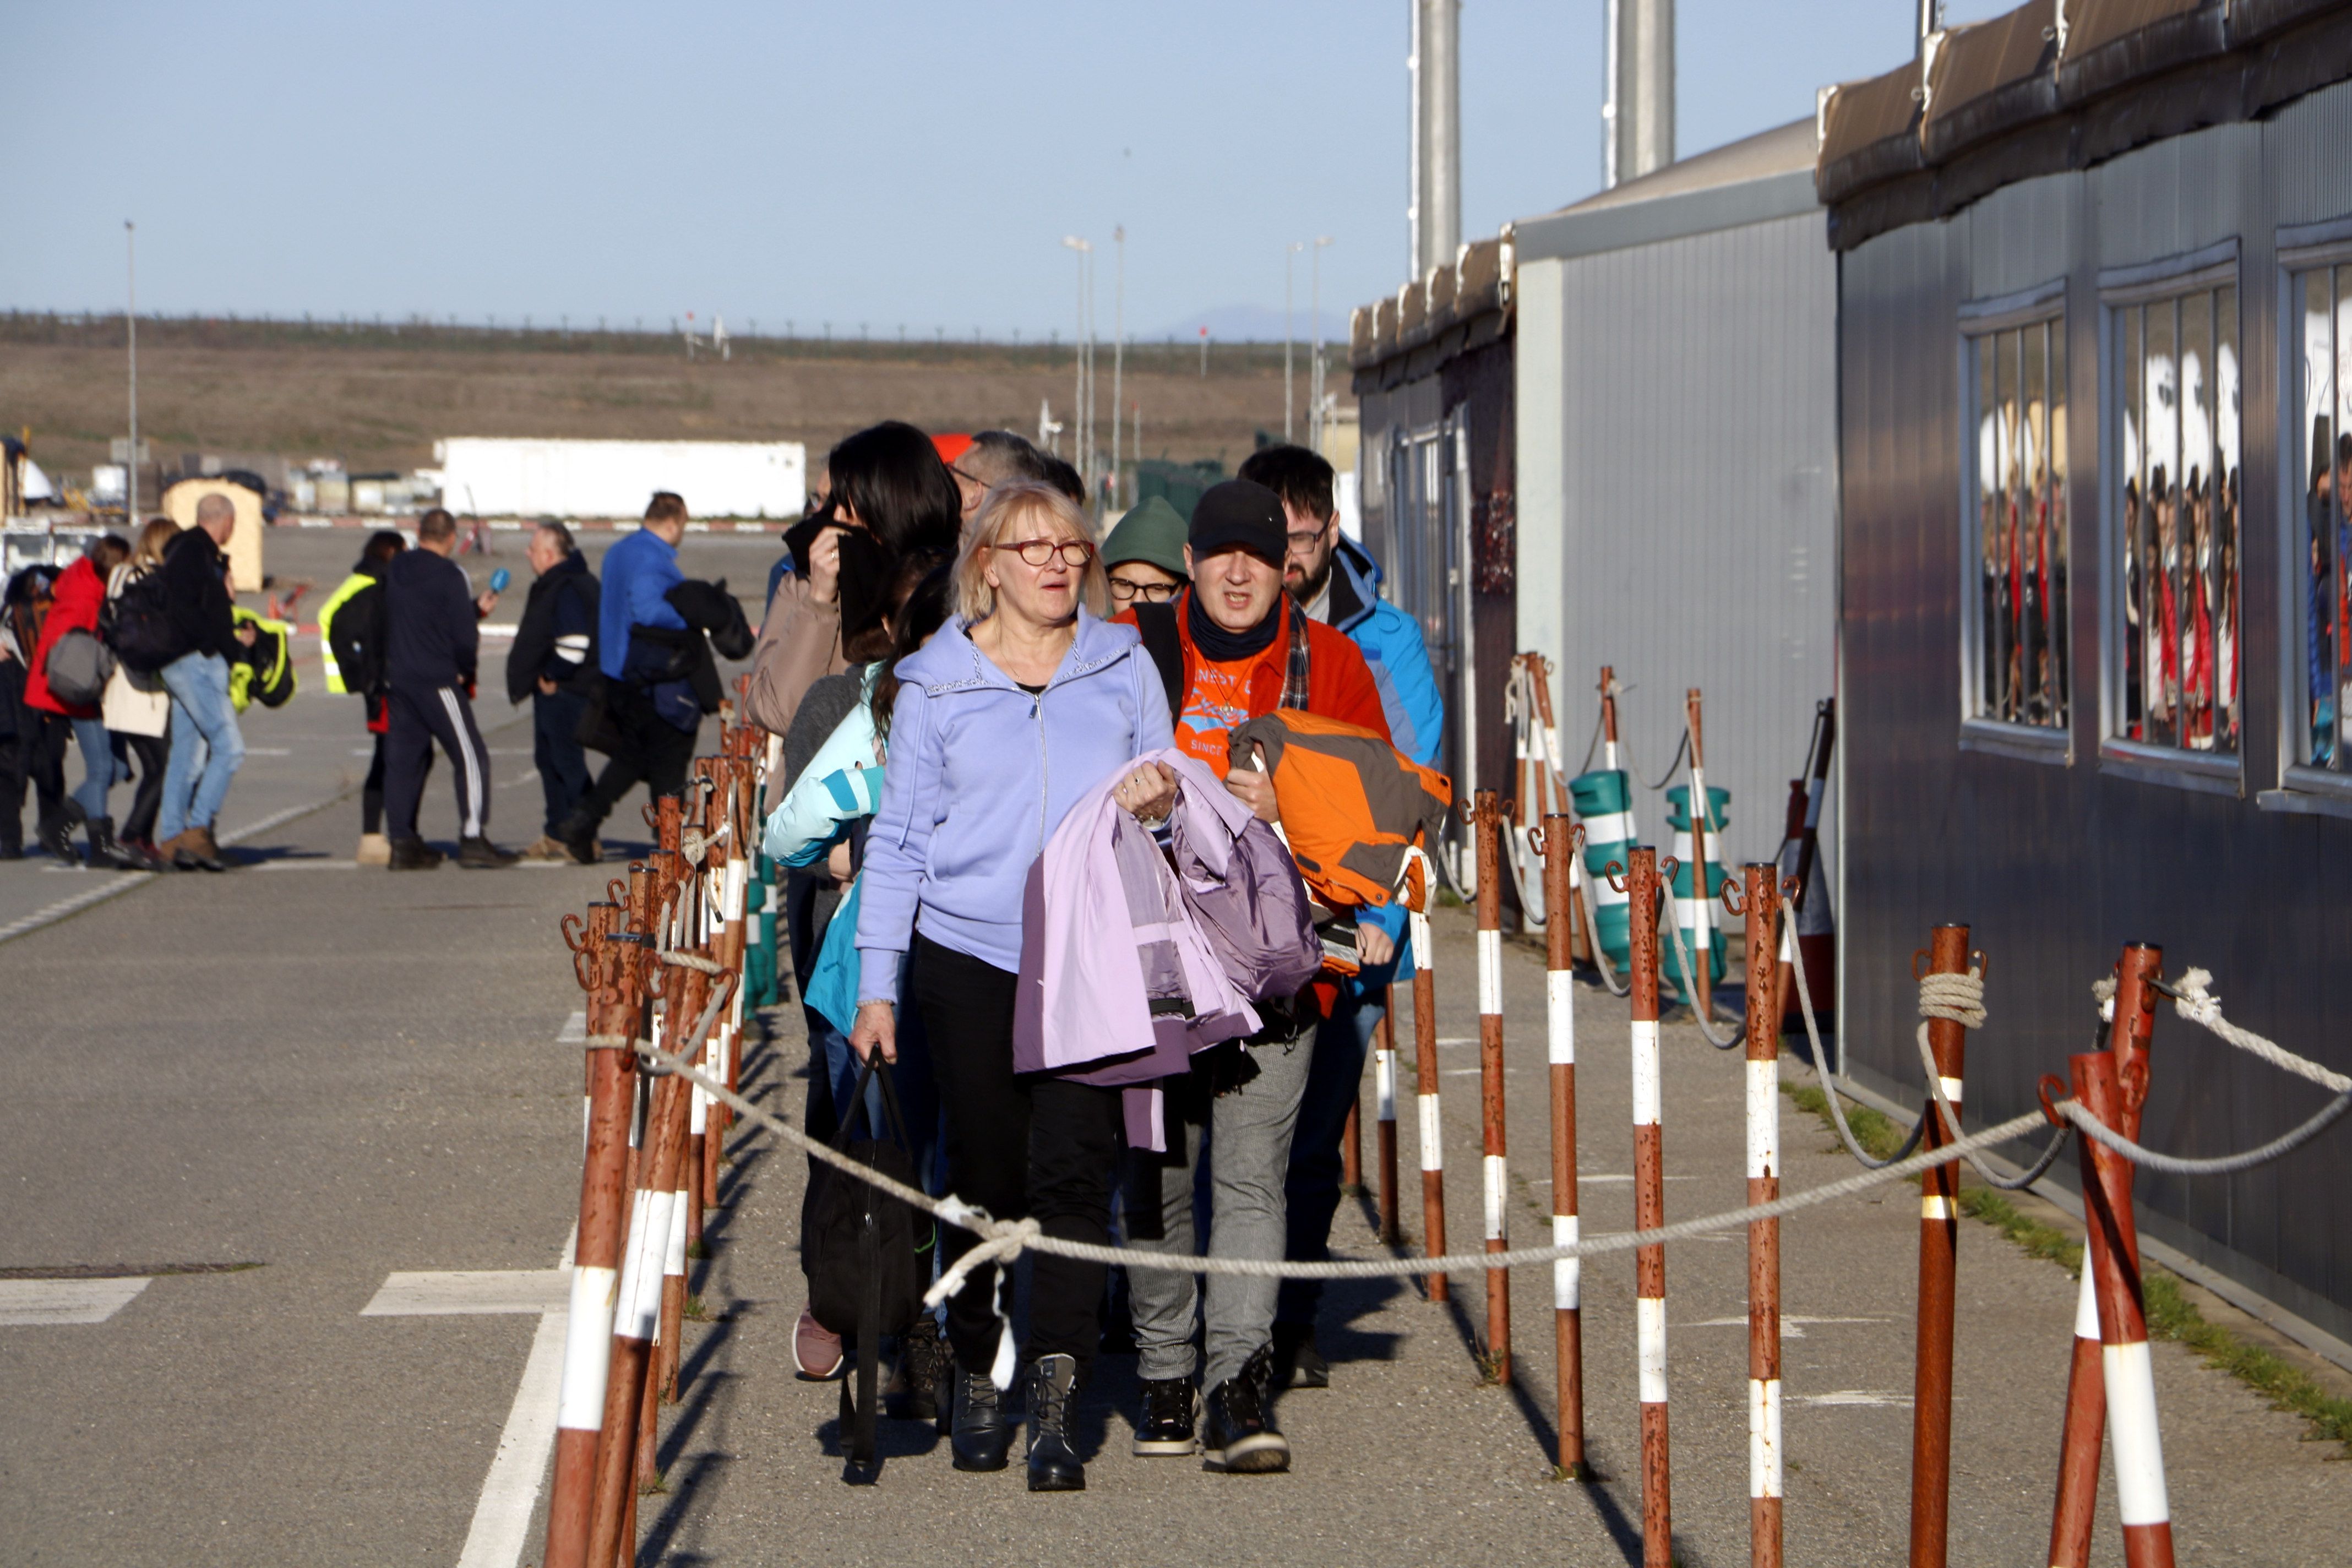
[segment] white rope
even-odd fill
[[[1947,1136],[1957,1140],[1961,1136],[1958,1111],[1943,1089],[1943,1077],[1930,1044],[1927,1019],[1953,1021],[1970,1030],[1981,1028],[1988,1016],[1983,1004],[1983,973],[1980,966],[1960,973],[1929,973],[1919,979],[1918,1012],[1923,1018],[1915,1034],[1927,1089]],[[2008,1192],[2025,1189],[2040,1179],[2053,1163],[2064,1143],[2063,1127],[2018,1176],[2003,1177],[1972,1153],[1968,1162],[1985,1184]]]
[[[2352,1079],[2289,1051],[2263,1037],[2232,1023],[2223,1016],[2219,998],[2210,994],[2210,972],[2192,967],[2168,988],[2175,994],[2175,1006],[2180,1017],[2200,1025],[2230,1044],[2279,1068],[2342,1095],[2352,1091]]]

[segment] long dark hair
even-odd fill
[[[951,552],[956,547],[961,515],[961,493],[928,435],[913,426],[895,419],[856,432],[835,446],[827,458],[831,495],[836,504],[846,502],[860,521],[894,556],[926,548]]]
[[[893,616],[894,642],[892,656],[877,676],[870,705],[877,739],[887,742],[895,700],[902,683],[897,674],[898,663],[917,650],[943,626],[951,611],[953,600],[952,565],[940,563],[922,577]]]

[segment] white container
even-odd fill
[[[441,502],[454,512],[478,517],[638,519],[656,490],[677,491],[696,518],[787,519],[799,517],[805,504],[806,450],[801,443],[660,442],[454,437],[436,443],[435,458],[441,474]]]

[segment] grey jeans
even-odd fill
[[[1213,1100],[1208,1133],[1211,1189],[1210,1257],[1280,1261],[1286,1247],[1285,1182],[1293,1134],[1312,1056],[1311,1036],[1288,1045],[1258,1047],[1250,1051],[1260,1070],[1246,1085]],[[1189,1377],[1195,1366],[1191,1336],[1199,1292],[1194,1274],[1131,1268],[1128,1274],[1141,1378],[1158,1380]],[[1206,1278],[1204,1388],[1212,1389],[1238,1373],[1244,1363],[1270,1339],[1279,1286],[1277,1279],[1213,1275]],[[1192,1175],[1200,1161],[1202,1128],[1182,1126],[1184,1166],[1162,1173],[1162,1240],[1129,1240],[1133,1250],[1196,1255]]]

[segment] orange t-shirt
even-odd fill
[[[1227,772],[1230,761],[1227,732],[1254,716],[1248,700],[1253,671],[1271,658],[1287,658],[1286,639],[1278,636],[1265,651],[1245,658],[1225,662],[1212,661],[1196,654],[1183,708],[1174,725],[1176,745],[1185,753],[1208,766],[1222,779]]]

